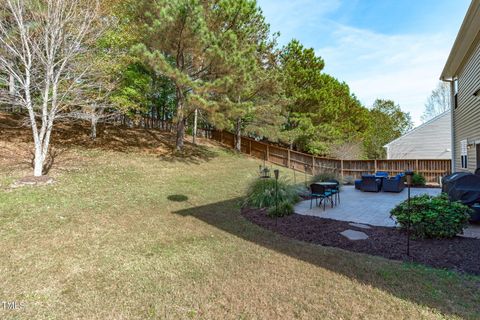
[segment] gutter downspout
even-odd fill
[[[455,87],[454,83],[455,79],[448,80],[444,78],[441,79],[441,80],[450,84],[450,102],[451,124],[451,167],[452,173],[456,172],[456,164],[455,159],[456,155],[455,142],[455,128],[454,124],[455,124],[454,120],[455,98]]]

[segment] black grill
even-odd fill
[[[447,176],[442,179],[442,192],[447,193],[451,201],[461,201],[464,205],[472,206],[477,203],[480,203],[480,176],[469,173],[462,172],[458,173],[455,173]]]

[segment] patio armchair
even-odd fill
[[[335,205],[337,202],[340,203],[340,183],[339,181],[334,179],[331,179],[326,181],[327,182],[335,183],[336,185],[335,187],[331,188],[329,188],[329,190],[335,198]]]
[[[355,179],[354,186],[355,184],[355,189],[360,190],[361,190],[362,179],[361,181],[361,179],[357,179],[356,181]]]
[[[480,176],[480,168],[477,168],[475,171],[475,175],[476,175]]]
[[[373,175],[365,175],[363,176],[362,177],[362,181],[360,185],[360,190],[364,191],[365,192],[379,192],[381,189],[382,183],[381,179],[379,179]]]
[[[405,177],[403,174],[399,174],[395,177],[393,177],[384,179],[383,184],[383,191],[386,192],[393,192],[398,193],[402,191],[405,187]]]
[[[315,197],[316,205],[317,207],[318,205],[318,199],[320,199],[320,205],[323,201],[323,208],[325,211],[325,204],[328,199],[331,203],[333,208],[332,194],[325,186],[319,185],[314,183],[310,185],[311,197],[310,209],[312,209],[313,198],[314,199]]]

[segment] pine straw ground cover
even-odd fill
[[[480,318],[480,278],[434,269],[292,240],[256,226],[241,216],[239,204],[248,183],[256,174],[258,162],[215,147],[208,147],[209,157],[161,157],[157,155],[72,146],[68,151],[69,157],[75,158],[70,171],[52,169],[50,175],[55,178],[55,183],[45,187],[10,189],[7,182],[21,178],[27,168],[15,170],[0,165],[0,181],[4,182],[0,190],[0,302],[0,319],[312,319],[405,319]],[[20,308],[15,310],[3,310],[3,302],[17,301]],[[281,175],[288,174],[283,168]]]

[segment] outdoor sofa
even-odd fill
[[[379,192],[382,188],[382,180],[388,178],[389,173],[387,172],[382,171],[378,171],[373,175],[362,175],[362,179],[356,180],[355,181],[355,189],[363,191],[372,192]],[[376,186],[372,181],[372,180],[376,180]],[[367,180],[365,184],[364,182],[365,177]]]

